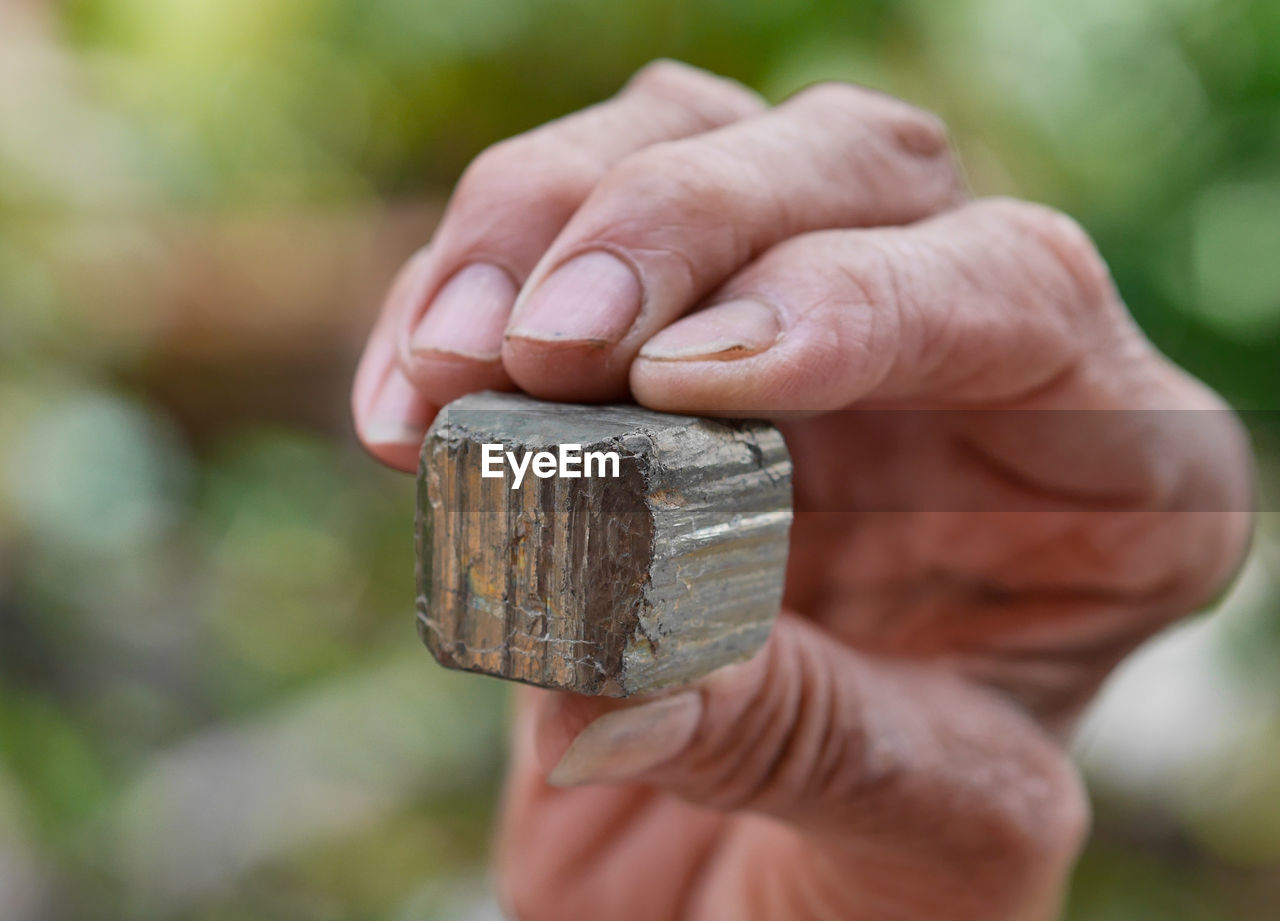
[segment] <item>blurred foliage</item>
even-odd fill
[[[273,331],[253,304],[218,303],[219,280],[240,279],[240,292],[291,290],[266,257],[191,264],[226,220],[284,219],[286,229],[334,222],[354,239],[376,238],[404,201],[438,202],[469,159],[489,143],[609,95],[650,58],[672,56],[742,80],[776,100],[816,79],[858,80],[934,109],[949,122],[976,191],[1033,197],[1071,211],[1093,232],[1136,316],[1159,345],[1249,413],[1261,450],[1262,493],[1274,509],[1280,447],[1280,5],[1268,0],[955,0],[653,0],[629,5],[567,0],[9,0],[0,9],[0,913],[5,919],[148,918],[416,919],[473,916],[500,753],[501,689],[434,670],[411,636],[410,485],[360,456],[337,413],[369,303],[329,305],[356,317],[324,341],[317,323]],[[1154,816],[1134,805],[1141,791],[1098,768],[1100,837],[1079,871],[1072,917],[1120,921],[1275,917],[1280,859],[1280,723],[1279,536],[1268,518],[1248,573],[1195,661],[1208,665],[1196,692],[1223,694],[1220,706],[1169,710],[1170,734],[1194,741],[1156,765],[1171,807]],[[189,331],[194,289],[211,287],[216,310]],[[222,352],[209,331],[245,313]],[[1150,703],[1155,677],[1116,697]]]

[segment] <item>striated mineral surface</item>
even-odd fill
[[[487,393],[465,396],[442,410],[423,443],[418,483],[417,530],[418,623],[423,640],[442,665],[585,694],[628,696],[695,679],[717,667],[748,658],[764,642],[776,616],[782,593],[791,518],[791,463],[780,432],[763,422],[718,420],[658,413],[631,406],[583,406],[543,403],[520,395]],[[572,461],[550,473],[553,459],[563,454]]]

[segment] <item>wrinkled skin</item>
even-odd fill
[[[1240,563],[1249,534],[1250,459],[1246,439],[1218,398],[1159,356],[1129,318],[1099,254],[1076,223],[1044,207],[1011,200],[970,200],[937,119],[906,104],[854,86],[819,84],[770,109],[745,88],[681,65],[661,61],[642,70],[616,98],[490,148],[465,173],[431,245],[410,261],[393,287],[358,372],[352,404],[361,441],[386,464],[411,471],[422,434],[439,406],[469,391],[499,387],[566,402],[632,399],[655,410],[773,417],[783,429],[795,460],[796,517],[784,610],[768,646],[749,663],[722,670],[674,697],[620,703],[521,688],[512,763],[498,830],[498,886],[509,911],[518,919],[1037,921],[1054,918],[1089,820],[1086,799],[1061,745],[1080,711],[1118,661],[1153,632],[1210,600]],[[584,252],[592,258],[550,282],[550,273]],[[628,716],[628,740],[602,729]]]

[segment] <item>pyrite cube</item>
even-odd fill
[[[767,638],[781,601],[791,518],[791,462],[780,432],[764,422],[717,420],[658,413],[631,406],[586,406],[544,403],[513,394],[483,393],[464,397],[444,407],[425,438],[420,459],[416,528],[419,631],[427,646],[442,665],[585,694],[622,697],[690,681],[718,667],[749,658]]]

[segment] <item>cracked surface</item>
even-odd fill
[[[791,514],[790,463],[780,435],[764,423],[711,421],[626,407],[551,405],[516,395],[486,393],[464,397],[442,411],[422,447],[418,498],[418,620],[423,640],[442,664],[543,686],[611,696],[624,696],[691,680],[714,668],[749,657],[768,636],[781,595]],[[554,449],[561,443],[581,444],[584,450],[613,450],[621,456],[621,476],[571,479],[529,477],[514,491],[508,478],[482,478],[482,444],[497,443],[514,452]]]

